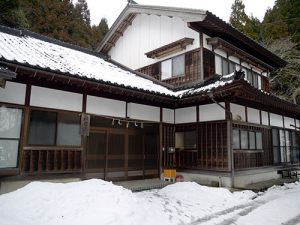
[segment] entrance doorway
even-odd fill
[[[117,122],[115,123],[110,119],[92,116],[90,133],[87,139],[86,164],[85,169],[86,173],[93,174],[92,176],[107,180],[118,180],[141,179],[159,176],[159,126],[155,123],[149,123],[137,126],[137,124],[126,124]]]

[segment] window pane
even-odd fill
[[[196,138],[197,140],[196,136],[196,132],[194,131],[186,131],[188,132],[184,132],[184,147],[187,148],[196,148],[196,141],[197,143]]]
[[[171,59],[161,62],[161,80],[167,79],[172,77],[172,60]]]
[[[58,114],[57,135],[57,145],[70,145],[77,146],[81,145],[80,126],[80,119],[79,115],[75,114],[60,113]]]
[[[173,60],[172,66],[173,72],[172,76],[184,75],[185,71],[185,55],[179,55],[181,56],[174,57]]]
[[[255,142],[255,132],[249,132],[249,149],[256,149]]]
[[[216,74],[221,75],[222,75],[222,58],[220,56],[216,55],[215,56],[215,66]]]
[[[248,149],[248,132],[246,131],[241,130],[240,133],[241,131],[241,149]]]
[[[281,162],[281,157],[280,159],[281,155],[280,152],[280,148],[278,147],[273,147],[274,161],[275,164],[277,164]]]
[[[29,139],[29,144],[36,145],[55,145],[55,138],[56,124],[56,120],[57,114],[53,112],[36,111],[32,111],[30,117]]]
[[[281,146],[285,146],[285,134],[284,130],[279,130],[280,145]]]
[[[256,132],[256,149],[260,149],[259,150],[263,149],[262,146],[262,133],[260,132]]]
[[[17,167],[17,163],[18,151],[19,141],[17,140],[1,140],[0,138],[0,168],[6,168]]]
[[[178,148],[184,148],[184,132],[176,132],[175,135],[175,147]]]
[[[253,73],[253,86],[257,88],[258,88],[258,75],[255,73]]]
[[[247,73],[247,79],[250,83],[251,84],[253,85],[253,82],[252,71],[248,69],[246,69]]]
[[[229,74],[234,72],[235,70],[235,63],[234,63],[230,61],[229,64]]]
[[[20,136],[21,124],[22,114],[22,110],[13,108],[0,107],[0,138],[19,138]]]
[[[274,129],[272,131],[272,136],[273,146],[279,146],[279,139],[278,130]]]
[[[239,131],[238,129],[234,129],[233,132],[233,149],[240,149],[240,140],[239,135],[240,137],[239,132]]]
[[[228,69],[228,63],[227,59],[222,58],[222,75],[226,75],[229,74]]]

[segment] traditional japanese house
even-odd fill
[[[141,179],[160,176],[164,168],[175,168],[184,174],[185,179],[193,179],[206,184],[217,181],[223,186],[243,186],[247,184],[280,177],[276,172],[283,166],[299,164],[300,107],[269,94],[268,75],[270,71],[285,66],[286,62],[242,34],[209,12],[198,10],[129,4],[123,11],[96,52],[23,30],[0,27],[0,135],[0,181],[2,186],[9,182],[35,179],[98,178],[113,180]]]

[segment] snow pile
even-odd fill
[[[47,225],[62,224],[66,225],[115,224],[142,224],[142,218],[139,211],[140,206],[132,192],[123,188],[101,180],[93,180],[63,184],[40,182],[33,182],[23,188],[11,193],[0,196],[0,225]]]
[[[225,189],[211,188],[206,187],[190,182],[178,183],[169,186],[163,189],[137,193],[135,194],[128,190],[123,188],[101,180],[92,179],[86,181],[63,184],[40,182],[33,182],[23,188],[11,193],[0,196],[0,225],[52,225],[57,224],[72,225],[113,224],[134,224],[138,225],[143,224],[149,225],[158,224],[162,224],[166,225],[188,223],[192,222],[211,213],[221,211],[229,207],[235,206],[241,203],[241,199]],[[250,200],[245,197],[242,201]]]
[[[244,216],[239,218],[236,223],[238,225],[261,225],[259,224],[267,225],[296,224],[300,224],[300,182],[295,182],[297,183],[286,184],[283,186],[274,186],[263,193],[255,200],[260,205],[248,214]]]
[[[202,186],[192,182],[175,183],[162,189],[135,193],[123,188],[101,180],[92,179],[84,181],[65,184],[34,182],[14,192],[0,196],[0,225],[96,225],[100,224],[111,225],[160,225],[220,224],[253,225],[300,224],[300,182],[279,187],[274,187],[263,193],[256,194],[251,191],[236,192],[232,193],[223,188],[214,188]]]

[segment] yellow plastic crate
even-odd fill
[[[164,180],[175,181],[176,175],[176,169],[164,169],[164,174],[163,172],[164,178]]]

